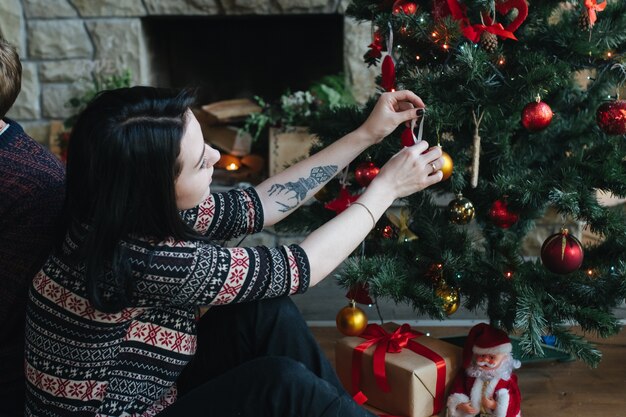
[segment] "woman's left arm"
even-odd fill
[[[417,118],[424,107],[422,100],[412,92],[404,90],[395,92],[383,93],[366,121],[358,128],[310,157],[267,179],[255,187],[262,203],[264,216],[264,226],[271,226],[284,218],[300,206],[318,191],[339,172],[368,147],[379,142],[390,133],[401,123]]]

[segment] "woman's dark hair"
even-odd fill
[[[170,236],[179,239],[193,237],[193,230],[183,222],[176,204],[175,181],[181,169],[178,159],[182,137],[186,126],[187,111],[195,100],[190,91],[174,91],[149,87],[133,87],[102,92],[94,98],[78,118],[72,131],[68,149],[66,213],[68,225],[79,223],[87,225],[87,234],[80,244],[80,252],[86,263],[86,282],[89,299],[97,309],[107,312],[118,311],[128,304],[127,296],[134,286],[127,260],[124,256],[120,241],[130,235],[135,234],[162,239]]]

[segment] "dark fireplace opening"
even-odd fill
[[[343,16],[339,14],[309,14],[305,15],[231,16],[190,17],[186,16],[149,17],[144,20],[156,86],[177,88],[190,87],[198,88],[199,103],[204,104],[235,98],[252,98],[256,95],[268,100],[274,100],[288,90],[292,92],[309,88],[311,84],[324,76],[337,74],[343,71]]]

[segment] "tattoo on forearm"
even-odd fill
[[[336,174],[338,166],[334,165],[320,166],[312,168],[309,178],[300,178],[295,182],[288,182],[284,184],[273,184],[268,191],[270,196],[276,195],[276,197],[281,197],[281,201],[276,199],[276,203],[280,206],[279,211],[286,212],[299,206],[299,204],[305,200],[308,192],[331,179]]]

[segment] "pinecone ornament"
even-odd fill
[[[585,31],[591,31],[591,25],[589,17],[588,10],[587,9],[583,7],[578,19],[578,26],[580,30]]]
[[[492,53],[496,51],[498,44],[497,36],[496,35],[486,31],[481,33],[480,44],[482,48],[489,53]]]

